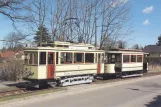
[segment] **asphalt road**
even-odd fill
[[[156,77],[158,78],[154,78],[140,81],[129,83],[111,86],[110,87],[102,88],[96,90],[92,90],[88,92],[83,92],[75,94],[60,96],[49,99],[42,99],[36,102],[31,102],[33,103],[27,102],[23,105],[19,105],[19,107],[156,107],[161,107],[161,77]],[[10,107],[18,107],[18,106],[13,105]]]

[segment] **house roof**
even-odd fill
[[[3,52],[2,55],[3,58],[9,58],[14,56],[15,52],[11,51],[5,51],[7,52]]]
[[[144,47],[143,51],[147,53],[160,53],[161,51],[161,46],[153,45],[148,45]]]

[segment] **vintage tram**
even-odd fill
[[[123,49],[112,49],[108,51],[105,51],[105,69],[104,73],[106,73],[103,75],[107,75],[107,74],[115,76],[121,76],[122,78],[136,76],[142,76],[144,71],[145,73],[148,69],[148,63],[144,61],[144,59],[147,55],[147,53],[145,53],[141,50]]]
[[[29,47],[24,49],[25,56],[24,65],[24,74],[23,79],[29,81],[28,83],[27,81],[27,86],[30,86],[38,88],[41,86],[48,84],[54,87],[55,85],[59,85],[64,86],[77,84],[84,83],[89,83],[93,81],[94,74],[95,75],[104,73],[104,52],[105,51],[96,49],[95,47],[89,44],[80,43],[62,42],[54,41],[56,42],[50,43],[45,43],[41,45],[43,46],[33,47]]]
[[[65,86],[84,83],[90,83],[95,79],[113,76],[119,76],[123,78],[127,77],[138,76],[142,76],[144,71],[146,72],[148,70],[148,66],[147,62],[144,62],[144,58],[148,55],[147,54],[140,50],[118,49],[111,49],[107,51],[97,49],[93,46],[89,44],[80,43],[62,42],[54,41],[56,42],[50,43],[45,43],[41,45],[43,46],[33,47],[29,47],[24,49],[25,56],[24,65],[24,74],[23,78],[28,81],[27,86],[35,87],[38,88],[41,86],[49,84],[53,87],[57,86],[55,85]]]

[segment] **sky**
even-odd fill
[[[156,44],[158,36],[161,34],[161,0],[132,0],[132,11],[131,9],[132,15],[132,20],[131,18],[132,24],[132,28],[133,32],[130,35],[131,39],[129,45],[135,44],[135,43],[139,44],[143,46],[151,44]]]
[[[128,36],[126,39],[128,43],[128,47],[130,47],[134,45],[134,44],[138,44],[142,46],[148,45],[151,44],[156,44],[158,36],[161,34],[161,0],[131,0],[132,3],[131,8],[131,28],[132,32]],[[13,31],[13,28],[12,23],[8,18],[1,15],[0,16],[0,38],[3,39],[8,34]],[[3,47],[2,41],[1,44],[0,48],[1,47]],[[21,26],[20,24],[20,28],[23,28],[22,24]],[[126,1],[128,0],[124,0]]]

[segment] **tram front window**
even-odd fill
[[[28,52],[24,52],[25,54],[24,64],[29,64],[29,53]]]
[[[25,52],[25,55],[24,64],[37,65],[38,63],[38,53],[36,52]]]
[[[137,58],[137,62],[142,62],[142,55],[138,55]]]
[[[110,63],[114,64],[118,62],[121,62],[121,55],[119,54],[109,54],[107,55],[106,53],[106,57],[105,62],[107,64],[112,64]]]
[[[29,64],[32,64],[33,62],[33,54],[31,53],[29,53]]]

